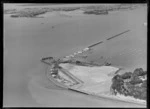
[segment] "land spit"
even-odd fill
[[[143,105],[144,106],[146,106],[146,102],[143,100],[138,100],[133,98],[129,99],[125,98],[126,99],[122,99],[122,98],[117,96],[113,96],[110,91],[111,84],[111,80],[113,76],[117,74],[120,70],[121,69],[111,66],[91,66],[93,67],[85,66],[86,65],[81,66],[69,63],[59,63],[59,66],[57,62],[57,66],[50,64],[53,66],[49,66],[47,69],[46,74],[50,81],[51,81],[58,86],[66,89],[81,93],[92,96],[97,97],[102,97],[110,99],[122,101],[126,102],[130,102]],[[71,67],[69,66],[73,66],[72,69],[66,70]]]

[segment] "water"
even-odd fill
[[[132,30],[128,37],[122,39],[114,40],[108,43],[108,42],[100,46],[96,47],[96,53],[88,59],[95,59],[96,56],[100,56],[102,55],[107,58],[107,57],[117,66],[121,66],[127,68],[131,66],[133,67],[137,65],[136,62],[140,62],[146,70],[146,40],[147,42],[146,33],[146,27],[141,24],[147,21],[146,16],[146,9],[142,8],[140,9],[131,11],[131,12],[126,11],[112,14],[105,16],[89,16],[85,15],[71,17],[73,18],[62,17],[57,14],[52,16],[50,15],[44,18],[12,18],[8,15],[4,15],[4,106],[108,106],[109,103],[111,107],[112,106],[141,106],[130,103],[126,103],[120,102],[120,105],[117,101],[107,100],[107,103],[104,98],[99,99],[92,98],[85,95],[75,93],[60,89],[56,87],[44,77],[45,66],[40,63],[40,59],[44,57],[51,56],[62,56],[67,55],[94,43],[98,41],[103,40],[111,36],[119,33],[128,29]],[[123,53],[128,55],[123,55],[117,56],[124,51]],[[27,8],[27,6],[21,7],[21,6],[17,8]],[[137,56],[131,54],[140,54]],[[121,56],[125,56],[122,60]],[[49,88],[44,88],[48,85]],[[130,53],[127,51],[131,51]],[[133,51],[137,53],[131,52]]]

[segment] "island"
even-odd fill
[[[61,11],[66,11],[66,12],[79,10],[83,11],[83,14],[92,15],[90,14],[99,15],[105,15],[109,14],[110,11],[125,10],[132,10],[137,8],[141,6],[142,5],[134,4],[119,4],[115,5],[100,5],[90,6],[86,6],[78,7],[80,6],[72,7],[60,7],[54,8],[50,7],[38,8],[24,8],[19,10],[15,9],[10,9],[4,10],[4,14],[11,14],[11,17],[17,18],[18,17],[25,17],[32,18],[30,17],[38,18],[38,15],[44,14],[48,12]]]

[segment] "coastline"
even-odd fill
[[[146,101],[142,100],[141,101],[137,99],[130,97],[126,97],[122,95],[123,97],[123,98],[117,95],[116,96],[107,94],[103,94],[106,92],[96,93],[88,91],[81,87],[84,87],[85,83],[83,82],[84,83],[80,83],[80,86],[75,88],[73,87],[67,87],[68,90],[70,90],[81,93],[92,96],[97,97],[103,97],[107,99],[117,100],[125,102],[138,104],[141,105],[146,106]],[[53,81],[54,83],[60,87],[64,87],[60,84],[57,84],[57,81]],[[114,76],[116,73],[116,71],[117,73],[119,69],[114,72],[113,71]],[[51,80],[54,78],[52,77],[50,80]],[[72,74],[69,72],[68,72],[68,73]],[[71,71],[70,69],[69,71]],[[129,98],[131,99],[128,99]]]
[[[113,100],[109,100],[105,103],[105,99],[95,100],[95,97],[89,98],[87,101],[88,96],[78,96],[78,93],[71,92],[71,94],[65,89],[64,94],[61,90],[51,91],[52,87],[44,88],[46,84],[42,84],[43,80],[37,83],[32,84],[33,88],[32,93],[28,92],[26,89],[26,83],[28,83],[29,79],[26,72],[32,73],[41,58],[49,56],[57,56],[55,57],[65,56],[85,47],[91,43],[94,43],[100,40],[106,39],[110,36],[117,34],[117,33],[127,29],[131,29],[131,32],[124,37],[124,36],[108,42],[106,42],[96,48],[97,54],[92,55],[88,58],[90,62],[100,63],[101,66],[105,62],[111,63],[113,67],[122,68],[124,70],[118,71],[123,73],[128,71],[132,71],[136,68],[142,67],[145,71],[146,67],[147,54],[146,50],[147,38],[146,32],[147,34],[146,26],[142,23],[147,22],[146,17],[146,8],[142,9],[139,9],[132,10],[112,11],[107,15],[88,15],[81,12],[74,13],[74,11],[65,11],[61,12],[62,16],[54,12],[47,12],[47,13],[38,15],[38,17],[27,17],[29,18],[24,17],[14,18],[10,17],[10,14],[4,14],[4,23],[5,35],[4,39],[5,43],[4,51],[6,51],[4,59],[5,63],[4,82],[5,87],[4,88],[4,102],[5,106],[27,106],[31,104],[30,101],[36,102],[35,99],[43,99],[42,103],[48,104],[48,106],[72,106],[73,102],[77,106],[83,105],[103,107],[112,106],[136,107],[136,105],[131,103],[113,102]],[[24,6],[19,8],[15,6],[11,8],[20,10],[24,8],[39,8],[43,6]],[[45,74],[45,69],[39,68],[34,75],[38,75],[37,72],[41,74]],[[31,93],[36,98],[31,99]],[[39,16],[43,16],[43,18],[37,19]],[[47,84],[53,84],[50,80]],[[67,17],[64,15],[69,15],[73,17]],[[57,91],[61,93],[58,95]],[[34,107],[37,105],[33,103]],[[48,7],[50,6],[45,6],[44,7]],[[66,97],[70,96],[70,98]]]
[[[41,15],[44,14],[48,12],[58,11],[62,11],[67,12],[79,10],[83,11],[82,15],[83,14],[92,15],[90,14],[99,15],[105,15],[110,14],[108,13],[113,11],[128,10],[133,10],[140,7],[138,6],[140,5],[135,4],[131,5],[122,4],[114,5],[104,5],[100,4],[94,5],[94,4],[92,5],[88,5],[90,6],[86,5],[81,7],[82,6],[68,7],[64,7],[61,5],[62,6],[57,5],[57,6],[52,8],[51,6],[51,8],[47,7],[43,8],[38,7],[32,8],[26,8],[18,10],[16,9],[4,9],[4,14],[11,14],[11,17],[17,18],[18,17],[35,17],[35,18],[39,16],[37,15]]]

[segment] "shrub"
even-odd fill
[[[115,90],[120,93],[121,93],[121,92],[124,82],[120,75],[117,75],[113,77],[112,82],[113,82],[111,86],[112,90],[115,91]]]
[[[134,70],[133,75],[139,76],[143,76],[144,75],[148,72],[145,71],[145,73],[142,68],[138,68]]]
[[[144,80],[141,86],[143,88],[147,88],[147,80]]]
[[[147,71],[143,71],[143,69],[142,68],[139,68],[135,69],[133,73],[129,72],[127,72],[121,75],[115,75],[112,79],[111,91],[116,95],[118,93],[122,94],[126,96],[131,96],[138,99],[146,100],[147,98],[147,80],[142,81],[142,79],[140,79],[140,76],[143,76],[147,74]],[[125,80],[124,82],[124,79],[128,79],[130,80],[126,82]]]
[[[132,74],[131,72],[127,72],[121,75],[122,79],[127,79],[131,78]]]
[[[130,84],[133,84],[134,85],[142,83],[143,81],[137,77],[133,78],[130,82]]]

